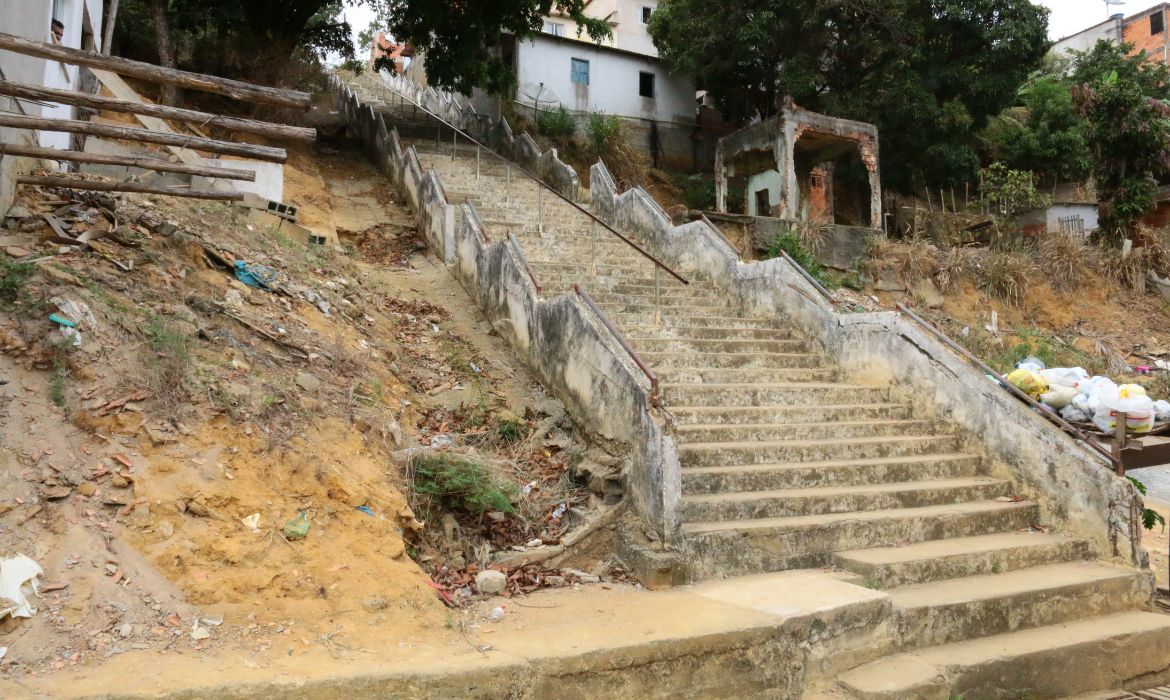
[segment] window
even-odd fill
[[[763,189],[755,192],[755,215],[761,217],[769,216],[771,207],[770,201],[769,190]]]
[[[639,16],[641,24],[648,24],[655,8],[651,6],[643,6],[645,5],[639,7]]]
[[[639,72],[639,93],[641,97],[655,98],[655,74],[646,72]]]
[[[1153,35],[1159,34],[1163,32],[1165,27],[1163,10],[1150,15],[1150,34]]]
[[[571,60],[571,79],[573,83],[584,85],[589,85],[589,61],[573,58]]]
[[[553,22],[545,22],[544,27],[544,32],[554,36],[562,37],[564,34],[565,24]]]

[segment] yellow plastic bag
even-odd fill
[[[1048,391],[1048,385],[1038,373],[1027,369],[1017,369],[1007,375],[1006,380],[1013,385],[1020,389],[1034,398],[1038,397]]]

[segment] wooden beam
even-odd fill
[[[224,191],[204,191],[181,188],[148,186],[135,183],[95,181],[61,176],[21,176],[16,178],[16,184],[23,184],[50,187],[69,188],[79,190],[144,193],[179,197],[231,201],[243,200],[243,193]]]
[[[284,149],[258,145],[229,142],[171,133],[157,132],[148,130],[108,125],[77,120],[49,119],[21,115],[0,113],[0,126],[24,129],[69,132],[140,142],[186,147],[192,149],[239,156],[265,161],[283,163],[288,159]]]
[[[61,62],[109,70],[124,75],[152,82],[175,85],[180,87],[224,95],[244,102],[269,104],[306,109],[311,105],[311,97],[308,93],[256,85],[220,77],[173,69],[142,62],[50,44],[0,32],[0,49]]]
[[[276,139],[312,142],[316,137],[316,129],[224,116],[200,111],[150,104],[133,102],[68,90],[46,88],[0,80],[0,95],[80,106],[106,111],[147,115],[162,118],[196,123],[202,126],[216,126],[233,131],[260,135]]]
[[[119,165],[163,172],[171,172],[215,178],[248,181],[255,181],[255,171],[247,170],[195,166],[182,163],[174,163],[161,159],[144,157],[109,155],[0,143],[0,157],[7,155],[69,161],[74,162],[100,164]]]

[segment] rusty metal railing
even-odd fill
[[[542,288],[534,270],[529,263],[523,253],[518,241],[514,235],[509,230],[507,237],[511,245],[513,250],[519,259],[533,284],[535,288],[537,295],[541,295]]]
[[[649,380],[651,387],[650,403],[653,407],[660,408],[661,404],[658,377],[642,359],[635,350],[613,324],[604,312],[580,285],[575,283],[573,287],[575,292],[598,318],[606,328],[615,338]]]
[[[1120,468],[1120,460],[1109,450],[1081,430],[1058,415],[1047,410],[1038,402],[1025,392],[1000,377],[999,373],[949,337],[939,329],[921,317],[902,303],[898,303],[896,307],[898,312],[908,317],[961,357],[986,374],[994,378],[997,384],[1030,407],[1034,409],[1043,417],[1071,436],[1079,443],[1101,456],[1116,470]]]

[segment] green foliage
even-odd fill
[[[665,62],[695,79],[698,88],[707,90],[736,119],[774,113],[787,94],[803,107],[877,124],[882,138],[882,176],[888,188],[907,192],[920,185],[938,186],[973,180],[978,168],[975,137],[992,117],[1014,102],[1019,87],[1039,64],[1047,50],[1047,10],[1025,0],[748,0],[722,4],[707,0],[673,0],[660,4],[650,21],[650,32]]]
[[[1034,77],[1019,90],[1019,105],[1007,110],[992,120],[984,134],[990,144],[993,156],[1012,169],[1032,171],[1045,180],[1081,182],[1088,176],[1091,156],[1086,140],[1086,124],[1075,108],[1071,86],[1069,82],[1055,75],[1041,74]]]
[[[563,105],[559,105],[556,109],[552,110],[539,112],[537,116],[537,127],[540,134],[557,139],[571,139],[576,135],[577,125],[574,115]]]
[[[527,425],[521,420],[514,418],[506,418],[497,422],[496,431],[498,437],[501,442],[509,444],[517,442],[523,439],[527,436]]]
[[[791,232],[776,236],[770,244],[765,255],[766,259],[781,257],[782,253],[786,253],[802,268],[825,287],[832,288],[839,286],[826,272],[817,260],[801,242],[798,236]]]
[[[519,43],[543,30],[544,16],[555,8],[580,28],[580,36],[598,42],[611,38],[612,30],[604,19],[584,15],[587,0],[511,0],[496,2],[436,2],[432,0],[371,0],[377,3],[381,17],[395,38],[408,41],[426,54],[428,80],[431,84],[469,94],[476,87],[497,94],[506,92],[515,86],[515,77],[498,50],[509,34]]]
[[[683,203],[691,210],[712,211],[716,208],[716,188],[714,178],[704,174],[678,176],[674,182],[680,189]]]
[[[21,263],[7,262],[0,269],[0,305],[7,308],[15,305],[22,295],[25,282],[34,275],[37,269],[35,264],[27,263]]]
[[[626,145],[627,136],[625,123],[618,115],[609,115],[598,111],[590,114],[585,130],[586,144],[586,149],[591,156],[600,157],[604,154],[612,152]]]
[[[1076,56],[1072,78],[1077,86],[1075,92],[1076,103],[1087,124],[1086,138],[1092,153],[1092,172],[1100,201],[1098,236],[1108,244],[1117,245],[1134,232],[1139,221],[1153,206],[1158,183],[1170,175],[1170,110],[1165,101],[1170,95],[1170,69],[1159,61],[1148,61],[1144,51],[1134,56],[1127,55],[1133,47],[1127,44],[1117,46],[1101,40],[1092,51]]]
[[[514,512],[512,501],[518,494],[516,487],[495,477],[484,464],[471,458],[449,453],[430,453],[416,456],[412,461],[414,491],[418,495],[433,499],[445,506],[473,513],[483,513],[489,511]]]
[[[991,206],[992,211],[1008,217],[1013,217],[1021,213],[1048,207],[1051,203],[1051,198],[1037,191],[1034,176],[1031,171],[1011,170],[1003,163],[995,163],[980,172],[980,187],[982,199]]]
[[[1164,517],[1155,510],[1148,508],[1143,508],[1142,517],[1143,527],[1147,530],[1152,530],[1160,524],[1164,530],[1166,525],[1166,521]],[[1147,489],[1144,483],[1129,475],[1129,480],[1143,497],[1147,495]]]

